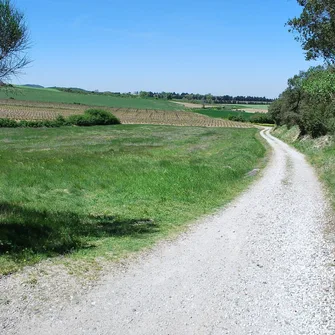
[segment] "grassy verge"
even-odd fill
[[[325,184],[329,192],[334,210],[335,208],[335,142],[333,137],[326,136],[315,139],[309,137],[305,137],[301,139],[298,138],[299,132],[298,127],[293,127],[289,129],[285,126],[274,129],[272,133],[277,137],[290,144],[305,154],[312,165],[316,167],[321,179]]]
[[[70,257],[92,259],[98,256],[113,259],[152,245],[157,240],[182,229],[190,220],[212,211],[228,202],[247,186],[253,178],[245,178],[245,174],[260,164],[265,154],[265,148],[256,137],[257,129],[240,129],[127,125],[116,125],[90,128],[70,127],[44,129],[0,129],[0,274],[8,273],[16,270],[26,264],[32,264],[48,257],[66,254]]]

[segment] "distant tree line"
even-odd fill
[[[128,92],[124,93],[118,92],[112,92],[108,91],[100,92],[98,90],[90,91],[79,88],[50,87],[58,90],[70,93],[88,94],[105,95],[123,97],[134,97],[147,98],[167,100],[180,100],[184,101],[197,103],[216,104],[236,104],[240,103],[259,104],[267,104],[271,103],[275,99],[269,99],[265,97],[249,96],[231,96],[229,95],[217,96],[210,94],[179,93],[173,92],[154,92],[150,91]]]
[[[273,99],[269,99],[265,97],[249,96],[234,96],[226,95],[218,96],[210,94],[198,94],[190,93],[162,92],[140,91],[139,96],[143,98],[152,98],[168,100],[182,100],[190,102],[202,102],[210,104],[224,104],[222,103],[231,104],[242,103],[267,104],[273,101]]]

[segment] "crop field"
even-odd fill
[[[213,109],[207,108],[205,109],[194,109],[194,112],[201,114],[206,115],[213,118],[217,118],[228,119],[229,116],[239,116],[247,121],[256,113],[252,113],[244,112],[238,110],[220,109]]]
[[[213,118],[206,115],[185,111],[172,111],[129,108],[114,108],[104,107],[104,109],[109,111],[119,118],[122,124],[148,124],[163,125],[186,126],[224,127],[247,128],[252,126],[249,124],[243,123],[217,118]],[[10,100],[0,100],[0,118],[8,118],[18,120],[54,120],[58,115],[67,116],[77,114],[82,114],[87,108],[92,107],[87,105],[71,104],[47,103],[33,102]]]
[[[183,110],[186,109],[182,106],[169,101],[152,99],[146,99],[138,97],[122,97],[107,95],[73,93],[65,92],[54,89],[23,87],[19,87],[12,88],[0,88],[0,99],[7,99],[32,102],[78,104],[93,106],[123,108],[151,109],[164,110]]]
[[[203,115],[197,113],[189,112],[174,112],[151,110],[120,110],[112,112],[121,120],[121,123],[126,124],[151,124],[164,125],[187,126],[221,127],[249,128],[253,126],[252,125],[223,119],[213,118]]]
[[[221,108],[229,110],[244,111],[250,113],[267,113],[269,105],[263,104],[256,105],[250,104],[206,104],[205,107],[206,108],[212,109],[217,108]],[[172,102],[180,106],[183,106],[189,109],[197,109],[202,108],[202,104],[201,102],[197,103],[186,102],[180,101],[174,101]]]
[[[257,113],[267,113],[269,105],[261,105],[263,104],[258,105],[246,104],[226,104],[224,105],[220,105],[225,109],[230,110],[234,110],[238,112]]]

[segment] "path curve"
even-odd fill
[[[138,334],[235,334],[273,334],[277,335],[302,334],[335,334],[334,265],[332,243],[325,232],[329,221],[326,202],[320,185],[312,169],[301,154],[269,134],[269,130],[264,130],[260,133],[273,148],[271,159],[261,178],[246,192],[227,207],[198,225],[172,243],[163,244],[141,259],[129,265],[126,270],[109,275],[78,304],[73,304],[57,315],[23,320],[16,326],[15,334]]]

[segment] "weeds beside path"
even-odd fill
[[[299,139],[299,131],[298,127],[293,127],[289,130],[285,125],[272,131],[274,135],[287,143],[292,145],[307,156],[312,165],[316,167],[321,179],[327,188],[329,194],[334,208],[335,210],[335,142],[334,137],[327,135],[314,139],[308,136]]]

